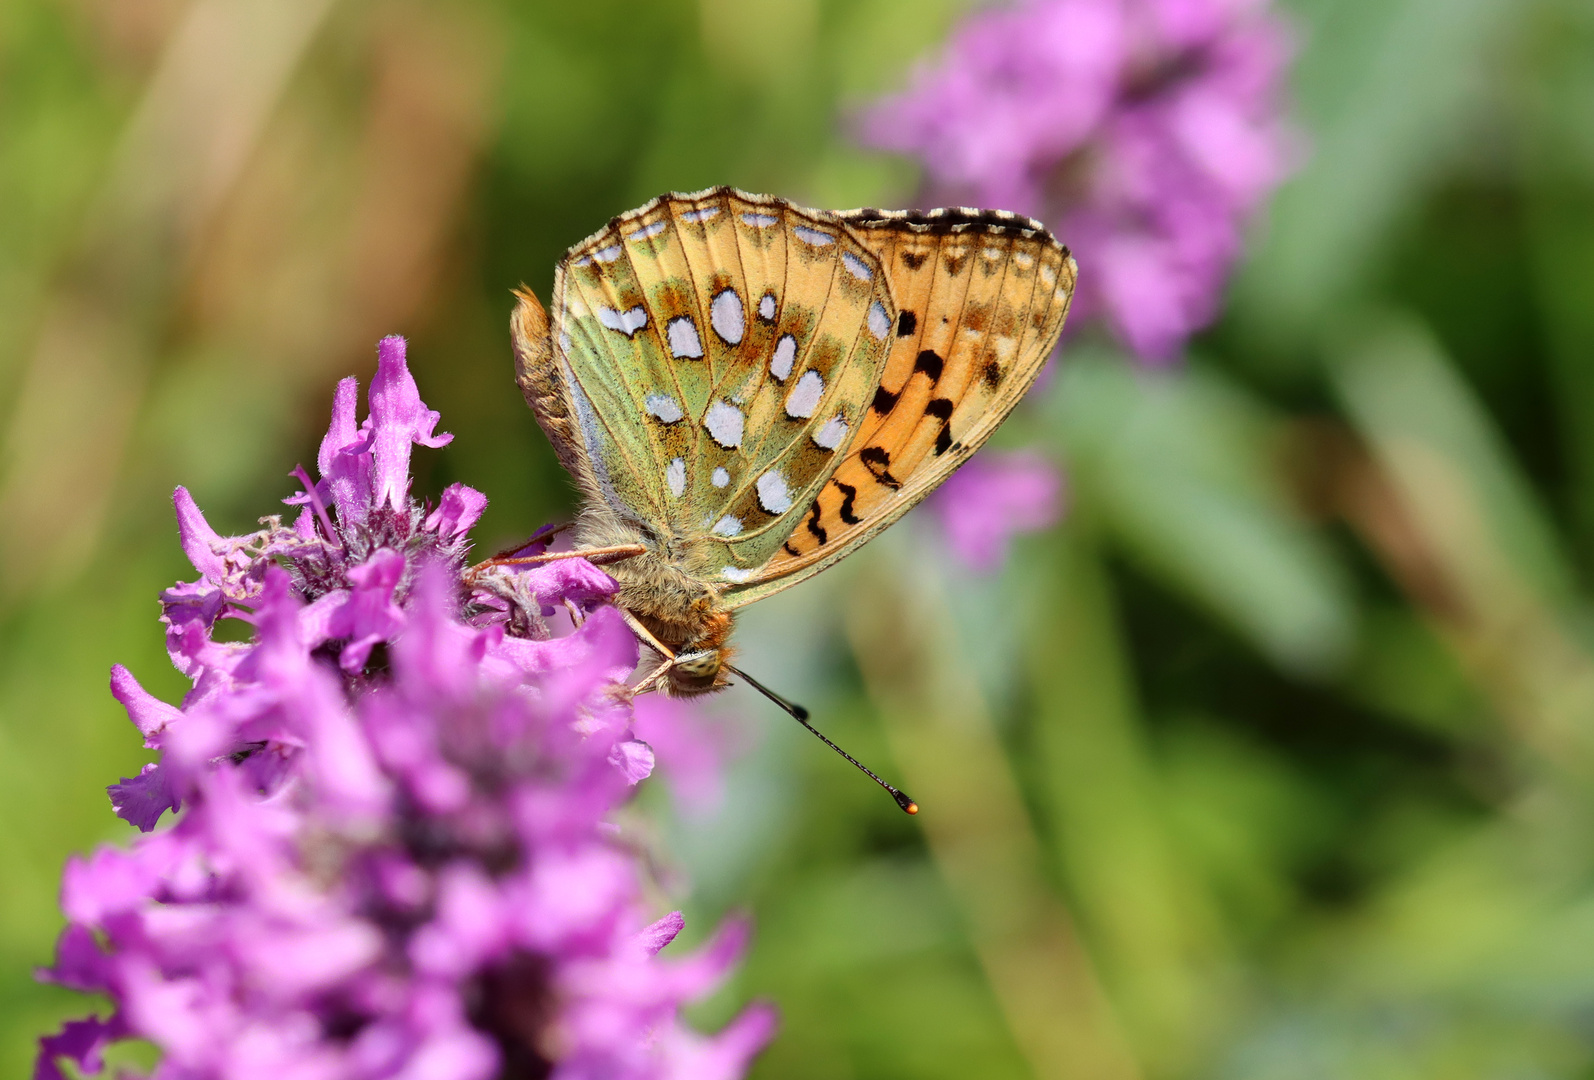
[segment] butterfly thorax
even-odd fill
[[[730,649],[727,643],[733,628],[733,613],[723,605],[719,591],[686,568],[681,539],[659,536],[622,520],[604,505],[589,505],[578,520],[574,539],[578,548],[640,543],[648,549],[645,554],[604,566],[621,587],[614,603],[633,615],[654,637],[677,654],[678,662],[668,670],[666,682],[669,692],[677,696],[692,696],[716,691],[728,685]]]

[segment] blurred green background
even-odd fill
[[[775,999],[785,1022],[757,1077],[1535,1078],[1594,1077],[1594,6],[1586,0],[1295,0],[1294,110],[1310,152],[1258,225],[1221,317],[1178,370],[1150,376],[1088,335],[997,441],[1041,448],[1066,468],[1070,507],[1060,527],[1025,538],[996,577],[959,571],[922,512],[837,570],[747,612],[746,666],[812,707],[831,736],[910,790],[926,809],[913,821],[758,698],[733,689],[714,708],[737,750],[719,798],[693,800],[649,784],[634,814],[657,847],[659,904],[684,905],[696,934],[733,909],[755,917],[756,942],[742,973],[698,1018],[713,1026],[751,995]],[[822,206],[911,204],[919,179],[912,165],[855,149],[844,132],[848,109],[899,84],[966,9],[954,0],[692,0],[515,4],[498,0],[6,0],[0,10],[0,1071],[23,1075],[35,1037],[82,1002],[31,982],[58,929],[55,886],[68,853],[127,835],[102,790],[148,757],[105,685],[114,660],[171,700],[185,687],[165,660],[155,594],[188,571],[177,545],[168,493],[186,483],[223,533],[245,531],[292,489],[288,468],[312,458],[337,376],[371,373],[377,336],[404,332],[420,387],[456,443],[418,458],[422,492],[462,479],[491,495],[482,543],[505,542],[569,511],[569,490],[511,381],[505,320],[517,281],[545,292],[562,249],[656,192],[728,182]]]

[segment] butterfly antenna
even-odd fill
[[[902,791],[887,782],[844,750],[809,723],[809,713],[807,709],[786,699],[740,669],[727,665],[734,674],[789,714],[830,748],[888,792],[903,811],[911,815],[918,814],[919,806]]]

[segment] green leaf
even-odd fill
[[[1137,371],[1121,359],[1100,353],[1069,357],[1054,399],[1059,437],[1085,512],[1099,514],[1116,538],[1157,577],[1216,612],[1280,666],[1293,672],[1319,674],[1335,669],[1351,650],[1355,618],[1348,586],[1323,541],[1313,533],[1287,500],[1272,467],[1272,424],[1262,405],[1217,374],[1197,367],[1178,377]]]

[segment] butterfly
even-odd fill
[[[1071,255],[1039,222],[1001,210],[825,211],[724,187],[658,196],[572,248],[556,267],[551,317],[523,285],[511,323],[518,383],[584,503],[575,526],[576,551],[629,558],[605,564],[620,586],[615,604],[665,662],[644,684],[684,697],[728,686],[731,669],[729,639],[737,609],[796,584],[847,556],[922,500],[983,444],[1029,388],[1060,335],[1078,272]]]

